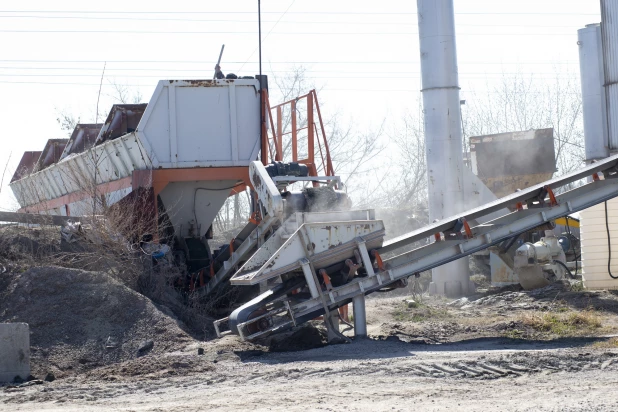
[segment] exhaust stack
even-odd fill
[[[464,195],[464,172],[460,105],[456,48],[453,0],[417,0],[417,5],[421,60],[422,88],[429,196],[429,216],[432,221],[447,218],[465,210]],[[432,270],[432,285],[430,291],[441,295],[458,296],[469,292],[469,277],[468,258],[464,258]]]

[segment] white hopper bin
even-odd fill
[[[234,186],[239,191],[248,183],[248,166],[251,161],[256,160],[260,149],[260,106],[259,81],[255,79],[217,80],[160,80],[141,118],[130,118],[138,127],[126,120],[131,116],[136,116],[134,109],[116,105],[99,133],[96,146],[82,152],[69,155],[41,170],[10,183],[22,211],[79,216],[92,213],[92,195],[83,190],[96,180],[98,191],[105,196],[107,205],[117,202],[138,188],[153,188],[155,197],[160,196],[177,234],[181,227],[188,228],[195,219],[200,226],[199,236],[204,235]]]

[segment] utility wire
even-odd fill
[[[117,34],[228,34],[233,35],[256,34],[251,31],[150,31],[128,30],[23,30],[1,29],[0,33],[94,33]],[[394,35],[398,36],[405,35],[418,35],[418,32],[313,32],[271,32],[267,34],[286,35],[386,35]],[[458,36],[532,36],[549,36],[553,37],[560,36],[574,36],[577,34],[573,32],[558,33],[560,32],[540,33],[521,32],[513,33],[465,33],[457,32]]]
[[[21,60],[14,60],[0,59],[0,62],[43,62],[66,63],[102,63],[106,62],[111,63],[162,63],[177,64],[181,63],[200,64],[209,63],[209,61],[199,60],[109,60],[35,60],[31,59]],[[351,61],[295,61],[296,64],[377,64],[381,65],[388,64],[420,64],[420,61]],[[570,64],[579,65],[579,61],[571,61],[551,63],[551,62],[502,62],[480,61],[462,61],[458,64],[500,64],[508,65],[512,64],[527,65],[538,64],[545,65],[549,64],[554,65]],[[291,61],[270,61],[269,64],[284,64],[289,65]],[[243,63],[233,61],[227,63]],[[249,63],[258,63],[256,60]]]
[[[198,14],[250,14],[254,16],[255,12],[243,11],[107,11],[101,10],[97,11],[87,10],[78,11],[62,10],[0,10],[0,13],[42,13],[57,14],[61,13],[98,14],[189,14],[193,15]],[[556,12],[456,12],[455,15],[529,15],[572,16],[599,16],[599,13]],[[368,12],[356,12],[352,11],[336,12],[330,10],[326,11],[300,11],[290,12],[287,14],[307,14],[346,15],[417,15],[417,12],[376,12],[372,11]],[[262,14],[278,14],[283,13],[280,11],[272,11],[268,12],[262,12]]]
[[[24,75],[31,76],[51,76],[56,75],[54,71],[73,71],[77,70],[82,71],[97,71],[101,70],[94,67],[31,67],[9,66],[0,66],[0,70],[28,70],[33,71],[48,70],[52,71],[50,75],[45,73],[40,74],[0,73],[9,76],[20,76]],[[411,75],[420,75],[420,71],[360,71],[338,70],[314,70],[306,69],[305,73],[328,73],[352,75],[364,74],[373,75]],[[151,72],[161,72],[165,73],[172,72],[197,72],[203,75],[203,70],[198,68],[194,69],[142,68],[108,68],[107,71],[124,72],[138,71]],[[519,72],[505,72],[501,71],[495,72],[478,72],[460,71],[458,75],[519,75]],[[546,72],[535,71],[530,73],[535,78],[539,75],[563,76],[566,78],[574,77],[566,73]],[[270,73],[283,73],[281,74],[295,73],[295,70],[269,70]],[[93,76],[93,74],[73,74],[77,76]],[[142,76],[149,77],[146,75],[140,75],[138,76],[128,75],[128,77],[138,77]],[[72,74],[62,74],[62,76],[72,76]],[[346,78],[347,76],[341,77]]]
[[[54,16],[20,15],[0,15],[0,19],[2,18],[13,19],[17,18],[28,19],[50,19],[55,20],[59,19],[94,20],[108,20],[153,22],[162,21],[197,22],[230,23],[230,22],[254,24],[254,20],[242,19],[204,19],[182,18],[152,18],[128,17],[103,17],[81,16]],[[365,25],[369,24],[374,25],[404,26],[417,27],[417,22],[398,22],[358,21],[328,20],[287,20],[282,23],[291,24],[332,24],[343,25],[348,24],[361,25]],[[516,24],[474,24],[456,23],[456,27],[531,27],[554,28],[571,28],[575,25]],[[262,23],[278,23],[278,20],[266,20]]]
[[[266,40],[271,33],[284,16],[288,13],[289,10],[295,2],[297,0],[293,0],[287,8],[281,15],[279,18],[263,39],[260,38],[260,44],[258,48],[255,48],[247,60],[242,64],[238,70],[239,73],[245,65],[262,45]]]
[[[392,93],[397,93],[401,92],[406,93],[415,93],[421,91],[418,89],[386,89],[382,88],[378,89],[356,88],[326,88],[325,92],[341,91],[350,92],[369,92]],[[99,83],[88,83],[66,82],[56,82],[34,81],[8,81],[0,80],[0,84],[17,84],[40,85],[61,85],[94,86],[99,86]],[[134,87],[152,87],[156,86],[156,82],[140,84],[123,84],[123,86]],[[484,94],[496,94],[501,95],[501,92],[484,92]],[[289,88],[281,88],[281,90],[295,90],[294,86]],[[576,93],[562,93],[566,95],[581,95],[580,93]],[[112,87],[115,85],[105,85],[104,83],[103,87]],[[542,92],[536,92],[533,94],[542,94]]]

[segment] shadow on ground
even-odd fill
[[[584,348],[596,342],[607,341],[611,337],[582,337],[564,338],[549,340],[531,340],[507,338],[477,338],[442,344],[409,343],[401,340],[397,337],[391,336],[384,340],[378,340],[367,338],[354,341],[348,344],[342,344],[330,345],[320,348],[290,352],[242,351],[235,352],[243,362],[255,362],[273,364],[304,361],[321,362],[353,359],[358,360],[384,359],[402,357],[412,357],[419,352],[439,352],[444,351],[453,352],[462,351],[466,352],[481,351],[516,351]]]

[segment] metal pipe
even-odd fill
[[[262,77],[262,44],[261,39],[262,41],[261,34],[261,2],[262,1],[258,0],[258,32],[259,62],[259,74],[261,79]]]
[[[605,94],[606,116],[608,136],[609,150],[614,151],[618,150],[618,23],[616,20],[618,17],[618,5],[615,0],[601,0],[600,4],[601,18],[602,23],[600,33],[601,37],[603,74],[603,85]]]
[[[424,117],[430,221],[441,220],[464,211],[463,154],[460,105],[456,48],[453,0],[417,0],[418,21],[419,31]],[[468,258],[432,270],[435,293],[446,294],[448,290],[452,290],[452,294],[467,294],[469,285],[469,277]]]
[[[599,24],[591,24],[578,31],[578,39],[582,100],[586,162],[605,158],[609,156],[609,150],[606,105],[603,83],[604,79],[601,40],[601,28]]]
[[[365,303],[365,298],[364,294],[359,294],[353,298],[353,306],[354,328],[355,337],[362,338],[367,336],[366,312]]]

